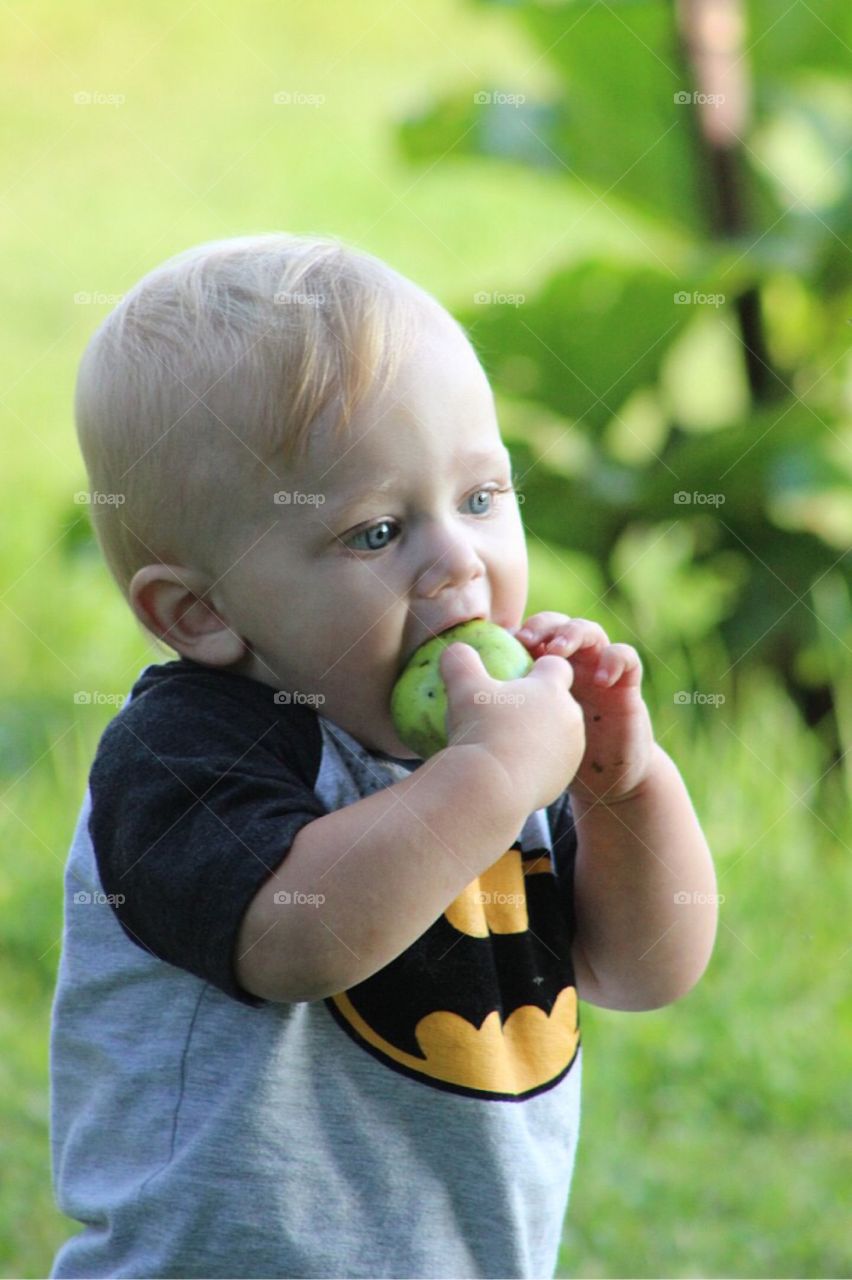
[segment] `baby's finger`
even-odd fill
[[[549,651],[566,656],[586,650],[601,650],[609,644],[608,636],[600,625],[585,619],[573,619],[555,635],[547,639],[545,647]]]
[[[601,653],[597,669],[593,678],[596,685],[610,687],[617,683],[622,687],[638,686],[641,682],[642,674],[642,664],[638,654],[633,647],[625,644],[614,644],[609,646]]]
[[[517,639],[531,648],[550,638],[572,621],[567,615],[550,611],[544,611],[530,616],[514,634]]]
[[[570,663],[565,661],[556,654],[542,656],[535,660],[525,679],[536,677],[557,680],[567,688],[571,689],[574,678],[574,673]]]

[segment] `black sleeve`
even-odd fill
[[[577,848],[577,836],[567,788],[546,810],[552,838],[556,872],[562,891],[573,933],[577,932],[574,910],[574,870]]]
[[[203,698],[187,697],[187,686],[157,690],[127,704],[102,735],[90,775],[92,806],[89,829],[104,891],[115,896],[112,906],[128,938],[157,957],[192,973],[252,1007],[266,1003],[239,986],[234,969],[234,950],[242,918],[256,892],[284,858],[300,828],[327,813],[313,790],[323,745],[316,712],[299,704],[264,712],[231,689],[216,693],[209,678],[202,687]]]

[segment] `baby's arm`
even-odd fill
[[[396,958],[436,921],[450,902],[512,846],[527,816],[498,764],[478,746],[453,746],[439,753],[404,780],[307,824],[298,834],[282,863],[253,899],[242,921],[235,956],[237,978],[247,991],[266,1000],[294,1002],[319,1000],[362,982]],[[290,901],[275,900],[282,893],[290,893]]]
[[[606,632],[596,622],[548,611],[533,615],[516,634],[532,655],[560,652],[576,671],[572,691],[584,709],[587,751],[568,788],[577,833],[573,901],[576,930],[574,957],[578,996],[588,1002],[619,1010],[655,1009],[678,999],[694,986],[710,961],[717,921],[715,874],[710,853],[678,768],[655,741],[650,716],[641,694],[642,663],[636,650],[627,644],[610,644]]]
[[[489,677],[477,652],[463,644],[454,644],[441,653],[441,671],[448,688],[450,746],[430,758],[408,778],[307,824],[299,831],[281,865],[256,894],[242,920],[235,959],[237,976],[244,989],[262,998],[292,1002],[322,999],[366,980],[401,954],[438,919],[450,903],[514,844],[529,814],[555,801],[575,772],[584,748],[583,715],[569,691],[573,676],[570,665],[550,655],[537,660],[527,678],[503,684]],[[318,908],[295,893],[325,895]],[[514,695],[503,702],[483,694],[497,690]],[[289,902],[274,901],[283,890],[292,894]]]
[[[574,903],[577,926],[574,956],[579,995],[586,1001],[607,1008],[630,1011],[655,1009],[678,1000],[696,984],[710,960],[717,925],[716,882],[711,855],[678,768],[658,744],[654,744],[655,758],[647,778],[636,792],[609,804],[570,793],[578,840],[574,877]]]

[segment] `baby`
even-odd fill
[[[542,1277],[554,1274],[578,1141],[581,1059],[577,998],[614,1010],[650,1010],[678,1000],[697,983],[711,956],[716,925],[713,862],[678,768],[654,740],[636,652],[587,620],[547,611],[524,618],[528,581],[524,530],[488,381],[464,331],[433,297],[377,259],[329,238],[269,234],[204,244],[170,260],[138,282],[94,334],[80,367],[75,408],[97,536],[110,571],[144,630],[180,656],[145,668],[99,742],[66,868],[65,932],[50,1035],[53,1181],[59,1207],[84,1228],[59,1249],[52,1276]],[[476,617],[512,631],[536,661],[523,680],[495,682],[472,647],[452,644],[440,658],[448,695],[448,748],[422,762],[398,738],[389,712],[391,689],[413,651],[431,636]]]

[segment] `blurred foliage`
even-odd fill
[[[636,234],[637,254],[577,259],[569,225],[547,261],[548,273],[529,294],[484,293],[457,310],[496,388],[522,494],[526,530],[558,559],[570,554],[577,599],[586,600],[589,582],[581,564],[603,566],[605,582],[593,612],[673,673],[684,643],[691,648],[694,681],[713,688],[734,669],[774,666],[807,710],[833,708],[834,749],[848,736],[849,596],[852,532],[852,363],[850,359],[852,190],[847,153],[852,141],[852,87],[848,79],[852,13],[846,0],[779,8],[765,0],[743,3],[736,63],[744,77],[743,125],[721,159],[712,151],[713,105],[699,107],[699,83],[684,25],[700,6],[641,0],[507,3],[551,70],[552,93],[537,100],[515,85],[468,85],[399,122],[399,143],[411,163],[467,163],[476,155],[516,168],[547,167],[564,189],[590,192]],[[822,590],[824,611],[818,615],[811,593]]]
[[[483,287],[527,290],[521,306],[471,302],[467,321],[495,383],[522,490],[533,579],[531,606],[595,616],[650,657],[646,680],[655,733],[680,766],[713,853],[726,902],[707,978],[678,1005],[635,1016],[584,1006],[584,1118],[560,1275],[852,1276],[844,1187],[848,1187],[852,1035],[848,967],[851,753],[829,770],[835,736],[852,748],[848,469],[850,436],[844,425],[851,203],[843,156],[850,139],[848,0],[750,4],[745,42],[754,108],[740,161],[751,229],[733,238],[708,235],[712,197],[691,108],[672,109],[674,92],[689,92],[667,6],[645,2],[457,7],[454,0],[378,10],[364,0],[292,8],[251,0],[233,25],[226,5],[194,6],[181,14],[163,0],[109,7],[41,0],[7,22],[4,46],[6,257],[9,321],[0,363],[4,392],[3,684],[0,688],[2,1054],[0,1068],[0,1273],[43,1277],[59,1242],[78,1229],[52,1201],[47,1127],[50,1002],[62,940],[62,869],[94,752],[115,707],[73,701],[76,689],[123,693],[145,664],[170,658],[140,637],[71,495],[85,483],[69,415],[74,372],[96,313],[73,302],[76,292],[123,289],[168,253],[209,238],[269,227],[340,233],[455,302]],[[737,300],[758,288],[769,358],[789,389],[780,404],[756,403],[742,357]],[[807,685],[833,689],[833,715],[808,733],[766,658],[774,645]],[[406,154],[423,165],[412,180],[386,145],[386,120],[426,82],[460,89],[402,130]],[[269,114],[273,93],[288,86],[327,91],[324,109]],[[126,106],[102,114],[72,106],[77,89],[125,90]],[[725,293],[725,305],[665,304],[669,292]],[[674,493],[724,493],[725,504],[675,504]],[[506,277],[485,284],[480,274],[497,261]],[[681,700],[693,688],[726,703]],[[526,92],[526,102],[500,101],[497,90]],[[538,316],[539,292],[560,315]],[[793,583],[813,581],[799,607]],[[735,694],[733,675],[755,666]],[[442,136],[453,149],[434,165]],[[838,564],[820,577],[819,556]]]

